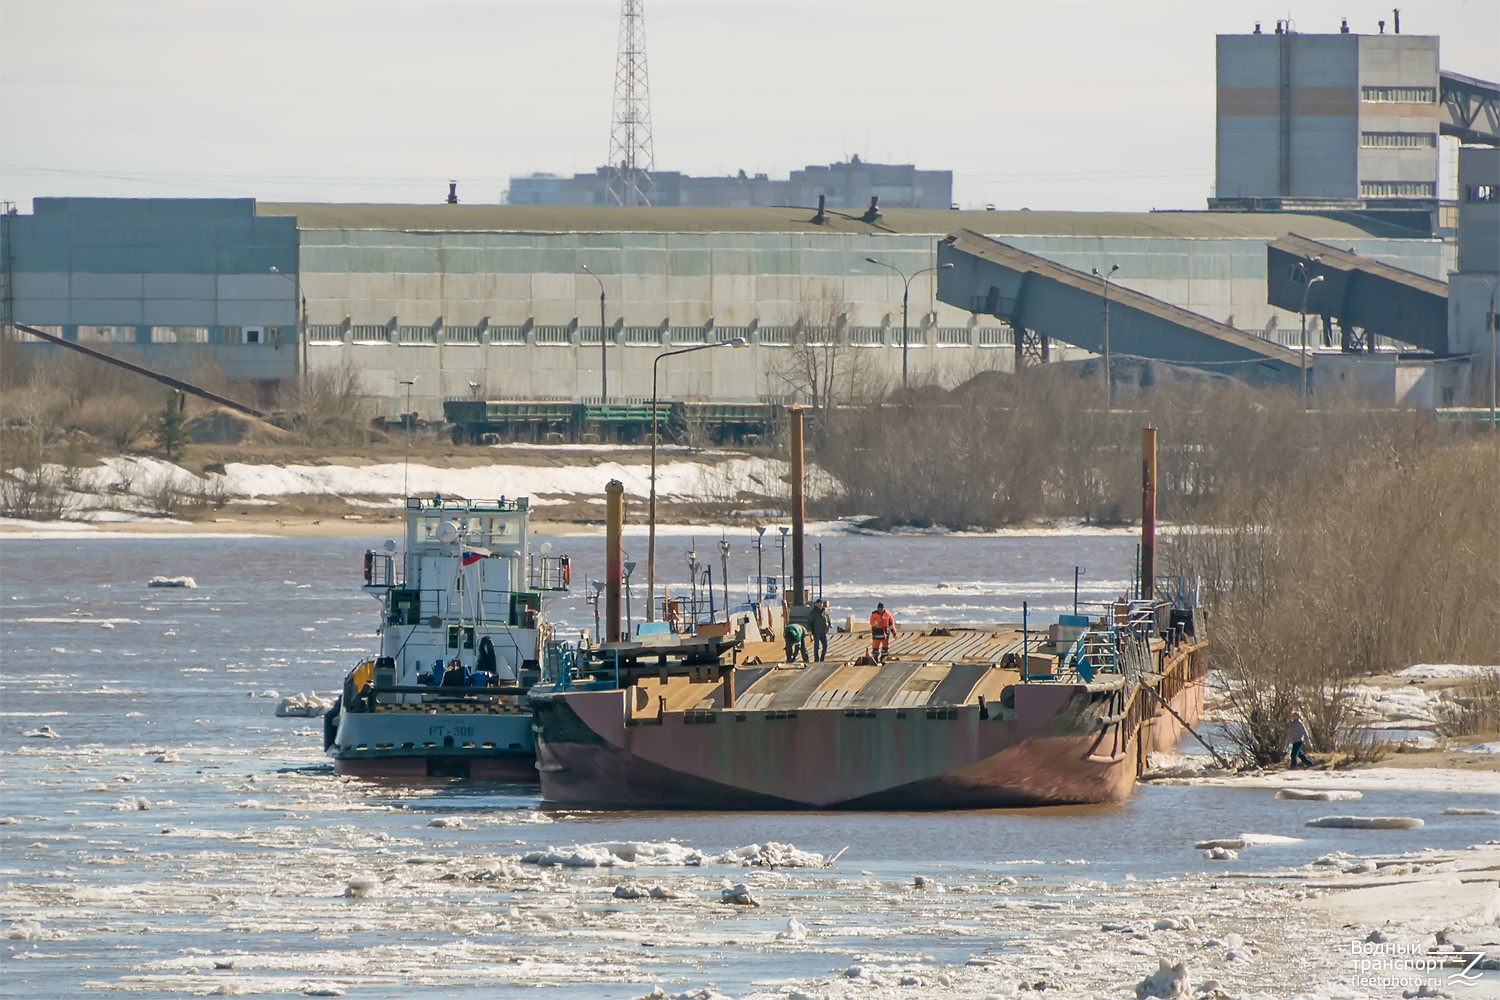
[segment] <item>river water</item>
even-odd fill
[[[1457,851],[1496,836],[1496,817],[1444,815],[1453,805],[1493,806],[1493,795],[1371,790],[1360,803],[1280,802],[1264,789],[1143,785],[1125,805],[1068,809],[910,814],[613,814],[540,812],[534,788],[446,783],[399,785],[335,777],[321,752],[321,720],[274,717],[280,694],[336,692],[349,665],[374,646],[377,603],[358,590],[363,552],[383,540],[135,537],[5,539],[0,554],[0,749],[0,919],[5,927],[0,996],[299,994],[375,997],[631,997],[715,990],[729,996],[1007,995],[1040,982],[1063,996],[1121,996],[1162,958],[1191,958],[1241,995],[1287,996],[1325,984],[1341,976],[1340,938],[1295,909],[1290,870],[1333,852]],[[1123,592],[1135,560],[1135,536],[1108,532],[893,538],[831,532],[809,543],[823,542],[824,588],[836,614],[864,616],[882,599],[901,622],[1018,621],[1024,600],[1040,625],[1073,608],[1074,566],[1085,604]],[[722,595],[717,533],[673,529],[658,538],[660,577],[676,594],[687,590],[685,552],[712,559]],[[752,868],[719,854],[772,841],[837,859],[830,867]],[[1356,806],[1361,814],[1422,816],[1425,828],[1374,832],[1307,829],[1304,820]],[[1246,832],[1300,839],[1247,849],[1230,868],[1203,860],[1192,841]],[[525,854],[610,844],[634,864],[582,868],[525,863]],[[730,533],[730,597],[738,602],[756,566],[753,533]],[[573,557],[575,583],[602,571],[601,537],[544,539]],[[548,609],[564,631],[592,631],[594,617],[581,587]],[[668,889],[677,899],[615,899],[621,883]],[[720,889],[745,882],[762,906],[722,904]],[[196,589],[147,589],[153,575],[191,575]],[[761,565],[780,571],[780,539],[769,532]],[[628,534],[625,548],[644,565],[645,537]],[[1154,930],[1161,917],[1193,918],[1189,928]],[[1247,941],[1226,960],[1220,940],[1233,933]],[[1304,943],[1285,955],[1278,941],[1299,933]],[[633,588],[636,613],[644,596],[642,564]],[[45,725],[57,738],[25,735]]]

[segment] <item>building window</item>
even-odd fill
[[[1431,87],[1363,86],[1360,98],[1365,102],[1374,103],[1416,103],[1435,104],[1437,100],[1437,88]]]
[[[307,327],[307,340],[311,343],[337,343],[342,341],[343,328],[341,324],[312,324]]]
[[[5,338],[18,342],[45,342],[43,338],[25,332],[14,326],[5,326]],[[63,337],[63,327],[56,325],[26,324],[33,329],[59,337]]]
[[[351,326],[351,339],[357,343],[389,342],[389,330],[385,324],[356,324]]]
[[[178,326],[153,326],[151,330],[151,339],[153,343],[206,343],[209,339],[209,331],[207,327]]]
[[[1500,185],[1489,184],[1467,185],[1465,201],[1472,203],[1494,203],[1500,200]]]
[[[536,344],[561,345],[571,345],[571,332],[569,327],[565,325],[538,325],[533,328]]]
[[[133,342],[135,338],[135,326],[95,325],[79,325],[77,329],[77,341],[82,342]]]
[[[493,344],[526,344],[525,327],[513,325],[504,325],[502,326],[492,326],[488,328],[488,334],[489,342]]]
[[[402,325],[398,327],[398,339],[401,344],[420,344],[433,342],[433,330],[428,326]]]
[[[1436,198],[1435,182],[1417,181],[1362,181],[1361,186],[1361,196],[1369,198]]]
[[[1365,148],[1437,148],[1437,137],[1435,133],[1425,132],[1361,132],[1361,145]]]

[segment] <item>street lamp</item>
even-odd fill
[[[605,309],[606,301],[605,290],[601,278],[589,269],[588,264],[581,264],[581,270],[594,278],[599,285],[600,291],[600,327],[601,349],[601,404],[607,403],[607,333],[605,325]]]
[[[688,569],[690,588],[690,608],[692,609],[693,621],[697,621],[698,590],[698,570],[700,565],[696,558],[695,539],[694,546],[686,553],[686,561]]]
[[[1112,392],[1109,315],[1109,302],[1108,295],[1110,278],[1119,269],[1118,265],[1112,265],[1107,273],[1101,273],[1097,267],[1093,268],[1091,273],[1102,280],[1103,288],[1103,336],[1104,358],[1104,378],[1106,385],[1106,413],[1112,412]]]
[[[722,574],[724,593],[724,608],[726,615],[726,622],[729,622],[729,580],[727,563],[731,547],[727,539],[722,537],[719,545],[721,556]]]
[[[593,594],[585,599],[594,607],[595,629],[595,643],[600,640],[600,613],[601,593],[604,587],[603,581],[596,580],[591,582]]]
[[[907,389],[908,381],[908,308],[910,284],[914,278],[922,274],[955,267],[951,262],[918,270],[908,276],[894,265],[868,256],[866,262],[889,268],[897,273],[903,279],[904,285],[902,303],[902,387]]]
[[[626,596],[627,635],[633,635],[630,579],[633,571],[637,564],[633,561],[625,561],[622,565],[624,577]]]
[[[744,347],[747,342],[741,337],[735,337],[728,340],[710,344],[703,344],[660,353],[653,361],[653,370],[651,408],[651,436],[648,545],[647,573],[648,577],[648,596],[647,621],[654,621],[654,603],[656,516],[656,458],[658,439],[658,389],[659,363],[665,358],[692,352],[727,346],[737,349]]]
[[[1297,261],[1296,266],[1302,277],[1304,285],[1300,313],[1301,379],[1301,389],[1304,409],[1308,408],[1310,402],[1308,392],[1308,347],[1306,325],[1306,317],[1308,298],[1311,287],[1325,279],[1325,275],[1318,275],[1308,280],[1307,265],[1321,260],[1320,256],[1314,256],[1305,261]]]
[[[403,470],[403,497],[409,496],[409,465],[412,423],[411,400],[411,389],[418,377],[414,376],[411,380],[397,380],[396,384],[406,386],[406,408],[403,414],[403,421],[406,431],[406,439],[405,460]]]
[[[305,379],[307,375],[307,353],[305,340],[306,330],[307,306],[306,298],[300,287],[300,272],[295,275],[288,274],[273,265],[268,269],[273,273],[293,282],[297,301],[294,305],[300,305],[295,328],[299,365],[301,376]]]
[[[780,580],[779,587],[783,600],[785,599],[784,594],[786,587],[786,543],[788,534],[790,529],[786,526],[779,526],[779,530],[781,537],[781,561]]]
[[[755,529],[757,533],[756,543],[757,559],[757,578],[756,601],[757,609],[764,602],[763,549],[763,539],[766,529],[764,525],[757,525]]]

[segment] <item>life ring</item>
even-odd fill
[[[571,567],[569,557],[563,556],[560,561],[562,583],[564,588],[570,587],[571,581]]]

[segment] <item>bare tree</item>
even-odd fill
[[[850,304],[841,296],[835,283],[829,282],[822,287],[812,289],[796,306],[787,323],[793,330],[791,346],[772,351],[768,366],[771,379],[793,397],[822,412],[834,406],[872,398],[880,387],[868,349],[852,344],[847,321]]]

